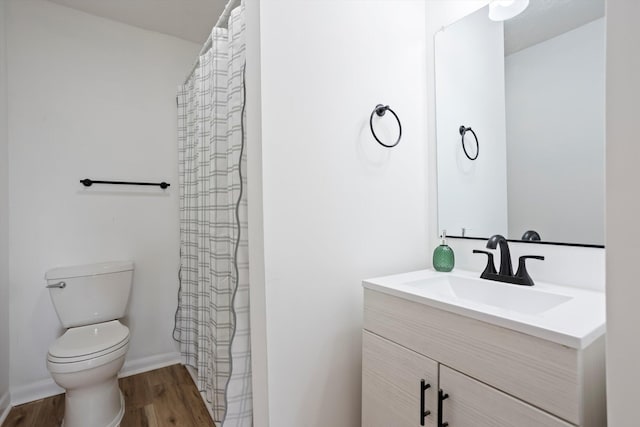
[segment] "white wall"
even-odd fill
[[[438,206],[438,222],[441,229],[446,229],[449,235],[463,235],[463,227],[467,236],[484,236],[507,233],[507,162],[505,125],[504,44],[503,23],[488,20],[487,9],[483,8],[455,23],[444,28],[435,35],[435,61],[437,112]],[[463,125],[472,128],[478,138],[479,151],[476,161],[469,160],[464,153],[458,128]],[[465,135],[465,146],[472,157],[476,154],[475,137],[469,130]]]
[[[264,268],[264,244],[262,174],[261,72],[260,49],[260,1],[245,2],[246,35],[246,54],[247,60],[246,71],[247,153],[247,176],[248,220],[250,292],[251,346],[253,409],[253,422],[256,427],[269,426],[268,364],[267,357],[266,327],[267,329]]]
[[[5,25],[6,7],[5,0],[0,0],[0,424],[2,420],[3,414],[9,405],[9,387],[10,359],[9,348],[10,340],[9,317],[9,250],[8,237],[9,225],[8,218],[9,214],[8,199],[8,153],[7,130],[7,73]]]
[[[637,424],[637,387],[640,382],[640,338],[638,331],[640,316],[638,305],[640,298],[640,286],[637,266],[640,255],[640,229],[636,226],[640,213],[640,200],[637,188],[640,177],[640,169],[637,164],[640,157],[640,145],[636,143],[638,120],[638,100],[640,96],[640,57],[629,53],[637,51],[640,32],[636,22],[640,12],[640,1],[607,1],[607,43],[606,148],[606,183],[607,205],[606,211],[607,279],[607,369],[608,427],[623,427]]]
[[[368,277],[428,267],[431,251],[428,242],[426,127],[426,77],[425,9],[424,2],[399,1],[276,0],[260,4],[262,99],[262,151],[265,283],[270,425],[280,427],[315,426],[352,427],[360,424],[362,294],[361,281]],[[389,104],[403,121],[403,139],[397,147],[387,150],[376,143],[369,131],[369,116],[377,103]],[[379,133],[392,139],[398,129],[389,115],[379,122]],[[266,420],[256,420],[256,425],[267,425]]]
[[[509,237],[517,239],[528,229],[539,231],[544,240],[598,244],[604,244],[604,166],[605,26],[604,17],[571,31],[508,56],[505,60],[506,103],[507,107]]]
[[[170,357],[175,357],[176,348],[171,336],[176,301],[179,240],[175,93],[177,85],[194,60],[200,46],[192,43],[99,18],[41,0],[14,0],[9,2],[8,17],[10,202],[11,370],[12,394],[26,397],[36,381],[49,379],[45,363],[48,346],[62,331],[46,290],[43,275],[48,268],[107,260],[132,259],[136,265],[129,313],[125,321],[131,328],[132,340],[127,359],[129,366]],[[170,189],[99,186],[85,189],[77,182],[84,177],[171,182]]]

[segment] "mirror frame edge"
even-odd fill
[[[518,243],[533,244],[550,245],[588,248],[605,249],[605,245],[594,244],[574,243],[561,242],[545,241],[531,241],[512,239],[506,239],[510,243]],[[475,240],[481,240],[485,241],[489,238],[479,237],[460,236],[450,235],[446,235],[447,239]]]

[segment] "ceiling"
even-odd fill
[[[205,42],[213,26],[222,12],[227,0],[49,0],[49,1],[88,13],[128,24],[137,27],[170,35],[201,44]],[[513,53],[561,34],[604,16],[605,11],[604,0],[530,0],[529,7],[521,14],[505,22],[505,55]]]
[[[521,14],[505,22],[504,26],[505,42],[505,56],[552,38],[599,18],[605,16],[605,0],[531,0],[528,8]]]
[[[166,34],[201,44],[204,43],[224,8],[227,0],[49,0],[49,1],[95,15],[124,23],[144,29]]]

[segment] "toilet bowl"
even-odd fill
[[[130,330],[118,320],[124,316],[132,282],[133,262],[125,261],[59,268],[48,271],[45,276],[52,301],[62,325],[69,329],[50,345],[47,357],[47,367],[54,381],[66,391],[63,427],[118,427],[123,417],[125,407],[123,397],[118,385],[118,373],[123,366],[129,345]]]
[[[87,427],[114,427],[118,426],[124,414],[124,401],[118,386],[117,374],[124,363],[130,337],[128,328],[116,320],[98,324],[83,326],[70,329],[50,346],[47,358],[47,367],[55,382],[66,391],[64,425],[66,427],[82,426]]]

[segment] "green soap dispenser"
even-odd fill
[[[454,256],[454,252],[451,247],[448,246],[446,242],[446,230],[442,230],[441,243],[438,247],[436,247],[433,253],[433,265],[434,269],[440,272],[450,272],[454,268],[455,260]]]

